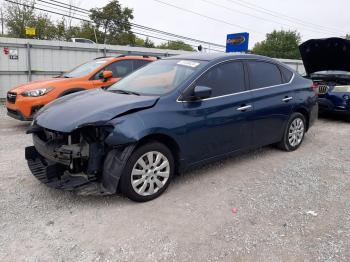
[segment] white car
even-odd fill
[[[79,43],[83,43],[96,44],[95,42],[89,39],[81,38],[71,38],[71,42]]]

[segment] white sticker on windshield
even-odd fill
[[[180,61],[176,64],[186,66],[194,68],[198,66],[199,64],[200,66],[200,63],[187,60],[182,60]]]

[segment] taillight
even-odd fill
[[[318,90],[319,86],[317,83],[313,83],[311,87],[311,88],[315,93],[316,94],[320,93],[318,92],[319,88]]]

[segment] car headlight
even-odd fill
[[[20,95],[27,97],[37,97],[42,96],[53,90],[52,86],[47,88],[43,88],[37,89],[26,91],[25,91]]]

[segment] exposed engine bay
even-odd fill
[[[111,127],[107,126],[97,127],[93,126],[89,126],[76,130],[71,133],[65,133],[53,131],[36,126],[29,129],[27,133],[32,133],[34,146],[26,148],[26,157],[29,166],[32,172],[37,179],[51,187],[68,190],[75,190],[83,194],[114,194],[116,191],[120,174],[119,169],[121,170],[127,156],[127,152],[132,152],[133,146],[125,146],[117,148],[110,148],[103,142],[111,131]]]

